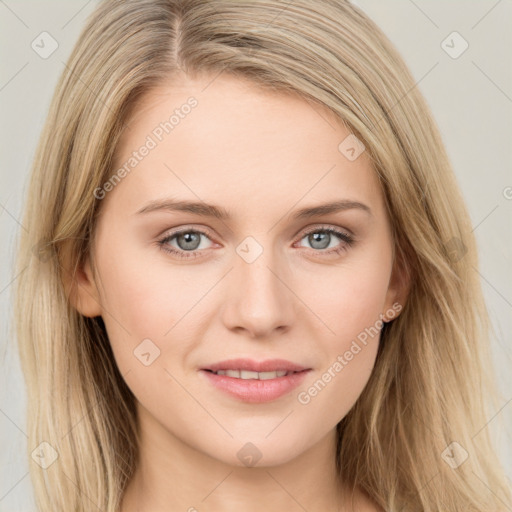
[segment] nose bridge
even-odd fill
[[[235,327],[244,328],[250,331],[255,335],[269,335],[272,330],[289,325],[292,319],[292,295],[286,285],[287,279],[286,266],[278,251],[273,251],[271,246],[266,247],[254,237],[247,237],[236,248],[236,257],[234,261],[234,268],[230,275],[230,287],[225,308],[225,322],[231,328]]]

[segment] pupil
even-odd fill
[[[179,244],[182,249],[191,249],[193,250],[197,248],[198,244],[199,238],[198,234],[189,232],[183,234],[178,237],[178,241],[179,240],[183,239],[185,243],[183,245]]]
[[[328,242],[329,237],[329,233],[314,233],[312,236],[313,240],[311,243],[314,248],[323,249],[325,249],[329,244],[329,240]],[[320,246],[315,246],[314,244],[318,242],[320,242]],[[322,243],[322,238],[324,238],[323,242]]]

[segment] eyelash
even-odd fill
[[[211,239],[210,233],[207,231],[191,229],[183,229],[167,235],[163,238],[157,241],[157,243],[161,250],[183,259],[194,258],[198,257],[200,252],[204,250],[188,251],[178,250],[169,248],[168,242],[182,234],[188,233],[201,234]],[[344,244],[330,250],[319,250],[311,249],[312,251],[329,255],[336,254],[340,254],[346,251],[354,242],[354,238],[348,234],[331,227],[316,227],[304,233],[298,241],[313,233],[328,233],[337,236]]]

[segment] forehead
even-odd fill
[[[206,76],[192,78],[183,76],[148,92],[134,106],[126,129],[116,150],[114,171],[124,166],[130,171],[110,196],[121,195],[131,201],[162,198],[167,194],[186,199],[209,199],[216,204],[237,205],[246,209],[251,204],[295,203],[303,198],[308,203],[345,197],[366,202],[379,202],[379,185],[370,161],[364,151],[356,160],[350,160],[342,150],[350,132],[330,110],[296,95],[268,91],[246,80],[221,75],[216,77]]]

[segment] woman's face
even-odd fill
[[[292,96],[260,91],[251,83],[223,76],[185,79],[152,92],[139,103],[117,149],[113,179],[95,192],[102,204],[93,247],[93,272],[88,261],[80,275],[78,309],[87,316],[103,316],[118,367],[136,398],[139,415],[166,437],[230,465],[275,465],[293,459],[327,437],[354,404],[371,375],[377,353],[381,323],[399,314],[399,291],[392,280],[393,246],[390,227],[379,185],[365,150],[335,120],[329,111]],[[337,202],[338,208],[319,208]]]

